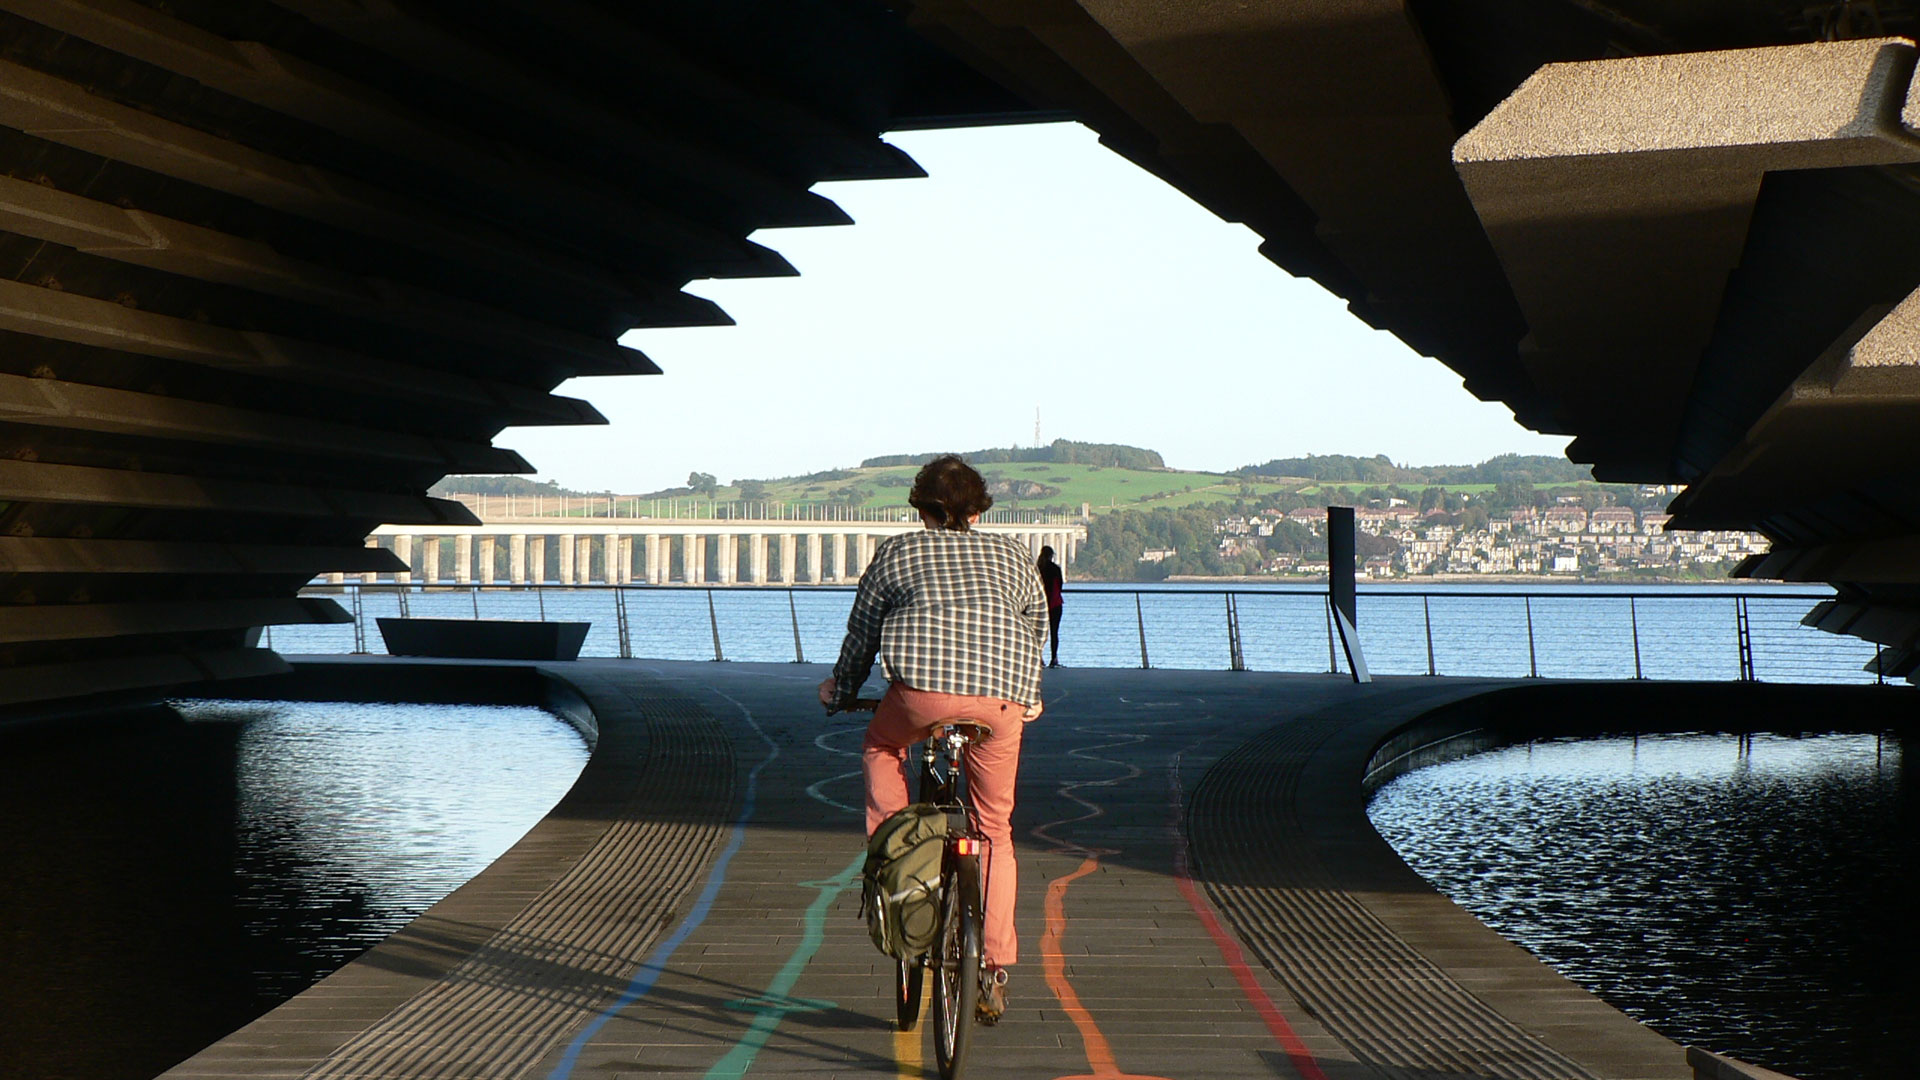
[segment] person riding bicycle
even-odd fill
[[[986,879],[983,992],[977,1008],[983,1020],[996,1021],[1005,1008],[1006,968],[1018,960],[1014,916],[1017,868],[1010,829],[1023,725],[1041,714],[1040,683],[1048,623],[1046,597],[1027,548],[1016,541],[971,528],[993,501],[980,474],[953,454],[930,461],[916,476],[908,499],[926,528],[880,542],[859,584],[838,663],[818,688],[821,703],[832,709],[851,705],[878,655],[890,685],[867,728],[863,749],[867,833],[909,802],[906,769],[907,749],[943,720],[966,717],[991,727],[993,738],[969,748],[967,762],[973,816],[990,841],[983,868]]]

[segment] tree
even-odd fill
[[[734,482],[738,489],[740,500],[752,502],[763,501],[767,498],[767,487],[765,482],[757,480],[738,480]]]
[[[718,487],[717,478],[712,474],[695,471],[689,474],[687,485],[696,494],[711,495]]]

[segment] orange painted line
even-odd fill
[[[1066,974],[1062,946],[1067,924],[1064,901],[1067,888],[1077,879],[1091,873],[1100,866],[1097,858],[1087,857],[1076,870],[1049,883],[1045,905],[1045,924],[1041,944],[1043,968],[1048,985],[1080,1033],[1091,1073],[1058,1078],[1058,1080],[1166,1080],[1162,1078],[1124,1073],[1119,1069],[1110,1044],[1089,1011],[1084,1006]]]
[[[1219,922],[1212,909],[1200,895],[1190,875],[1190,865],[1184,826],[1183,795],[1179,777],[1179,755],[1175,755],[1169,767],[1173,814],[1175,880],[1180,891],[1187,900],[1226,962],[1243,994],[1254,1008],[1303,1080],[1328,1080],[1311,1051],[1294,1030],[1255,977],[1238,944]]]

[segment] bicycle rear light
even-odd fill
[[[955,849],[957,854],[964,855],[977,855],[981,853],[981,841],[976,838],[961,838],[956,841]]]

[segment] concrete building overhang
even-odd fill
[[[0,603],[0,708],[86,690],[144,690],[207,676],[276,670],[278,658],[248,644],[263,620],[328,617],[293,598],[315,573],[370,571],[363,537],[378,524],[470,525],[467,510],[425,494],[445,474],[527,467],[491,441],[506,425],[599,423],[592,406],[551,392],[572,375],[657,372],[617,337],[630,328],[724,324],[726,313],[681,289],[696,279],[794,273],[778,253],[747,238],[759,228],[845,224],[816,182],[915,176],[919,168],[880,138],[888,130],[1077,117],[1122,155],[1262,237],[1266,256],[1345,298],[1356,315],[1441,361],[1535,429],[1567,433],[1600,478],[1690,484],[1675,521],[1764,528],[1776,551],[1742,572],[1835,581],[1877,639],[1903,650],[1920,643],[1920,602],[1908,556],[1920,536],[1912,389],[1902,371],[1920,273],[1920,109],[1910,99],[1917,14],[1905,5],[1557,0],[1527,4],[1373,0],[1215,5],[1158,0],[805,0],[645,6],[583,0],[153,0],[6,0],[0,4]]]

